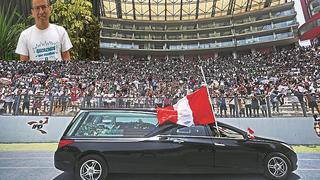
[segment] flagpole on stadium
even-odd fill
[[[211,108],[215,122],[215,124],[217,131],[218,136],[220,137],[219,129],[218,126],[217,121],[215,117],[215,112],[214,114],[213,106],[210,94],[208,88],[208,87],[204,73],[202,66],[200,66],[200,68],[203,78],[206,88],[208,94],[209,102],[210,102]]]

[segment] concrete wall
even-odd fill
[[[292,118],[219,118],[218,120],[245,130],[249,127],[255,131],[255,135],[267,137],[284,141],[290,144],[320,144],[320,138],[315,133],[313,126],[314,121],[312,117],[306,118],[299,118],[296,117]],[[48,133],[43,135],[40,131],[32,128],[27,122],[44,120],[46,116],[0,116],[1,131],[0,132],[0,143],[23,142],[58,142],[68,124],[73,119],[70,117],[49,117],[49,123],[44,125],[42,129]]]
[[[1,127],[0,136],[0,142],[6,142],[4,143],[15,142],[58,142],[64,131],[73,117],[55,117],[49,116],[48,124],[45,124],[42,129],[48,133],[43,135],[40,131],[31,128],[33,127],[27,124],[27,123],[31,121],[37,121],[44,120],[46,116],[0,116],[0,123]]]
[[[317,136],[314,130],[314,121],[313,117],[301,118],[303,117],[293,117],[289,118],[229,118],[221,119],[221,121],[247,131],[248,127],[255,131],[254,135],[272,138],[273,139],[277,139],[286,142],[290,144],[320,144],[320,137]]]

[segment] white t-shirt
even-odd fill
[[[49,24],[49,28],[42,30],[38,29],[35,25],[32,26],[22,32],[19,39],[16,50],[15,52],[18,54],[28,56],[30,60],[62,60],[61,53],[69,50],[72,46],[71,42],[67,33],[65,29],[61,26],[53,24]]]

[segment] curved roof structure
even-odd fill
[[[276,6],[285,3],[292,0],[103,0],[102,16],[110,18],[114,18],[130,20],[155,21],[172,21],[191,20],[204,19],[208,18],[225,16],[230,15],[235,15],[249,11],[253,11],[272,6]]]

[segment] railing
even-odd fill
[[[104,97],[80,97],[75,99],[68,96],[46,96],[24,95],[16,96],[9,101],[7,100],[0,100],[0,115],[31,115],[36,116],[40,115],[51,116],[73,116],[81,108],[135,108],[154,109],[157,107],[164,107],[176,103],[177,99],[151,98],[140,97],[138,98],[126,98]],[[279,117],[296,116],[294,117],[310,116],[315,113],[319,113],[320,105],[319,100],[319,96],[317,96],[317,106],[305,100],[300,102],[296,96],[288,96],[279,98],[276,102],[271,100],[270,101],[270,96],[263,97],[259,97],[258,103],[254,103],[253,97],[245,96],[247,97],[236,96],[234,97],[224,97],[212,98],[212,102],[216,116],[219,117]]]

